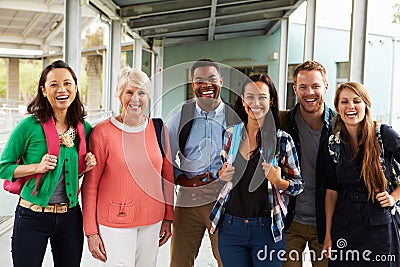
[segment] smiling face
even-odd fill
[[[247,113],[249,120],[251,119],[255,120],[262,121],[270,109],[271,101],[270,97],[269,88],[264,82],[257,81],[257,82],[247,84],[244,89],[244,93],[242,97],[242,102],[246,113]]]
[[[47,74],[45,84],[41,88],[43,94],[45,98],[47,98],[49,102],[52,107],[54,113],[63,112],[61,113],[66,113],[70,105],[74,100],[76,96],[77,91],[77,87],[75,82],[70,72],[65,68],[54,68]]]
[[[137,118],[142,115],[148,103],[149,99],[149,97],[145,90],[141,89],[142,88],[135,87],[127,83],[125,87],[120,96],[120,99],[122,107],[122,116],[124,117],[128,116],[131,118]]]
[[[204,67],[199,67],[194,70],[193,75],[192,87],[197,98],[200,103],[199,104],[207,107],[213,109],[216,104],[219,104],[220,98],[220,91],[223,84],[223,79],[220,74],[215,67],[211,66],[202,66]]]
[[[366,105],[360,96],[359,96],[352,90],[348,88],[344,88],[339,94],[338,99],[337,109],[340,116],[347,128],[357,126],[364,120],[366,113]]]
[[[293,88],[296,95],[300,104],[300,108],[302,112],[313,113],[323,113],[324,104],[324,97],[326,93],[328,88],[328,84],[324,80],[322,75],[320,71],[316,70],[309,71],[303,70],[298,73],[296,83]]]

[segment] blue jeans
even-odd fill
[[[285,242],[284,238],[277,243],[274,242],[271,231],[271,220],[270,216],[254,218],[246,218],[246,219],[233,216],[229,214],[225,214],[218,232],[218,246],[223,265],[230,267],[240,266],[252,267],[265,266],[280,267],[282,261],[278,259],[285,257]]]
[[[49,238],[55,267],[79,267],[80,265],[84,240],[82,214],[79,206],[71,208],[68,212],[60,214],[36,212],[18,205],[16,209],[15,216],[14,227],[12,237],[12,255],[14,267],[41,267]]]

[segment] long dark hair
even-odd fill
[[[249,84],[255,82],[262,82],[266,84],[269,88],[270,100],[273,103],[270,105],[270,109],[274,118],[275,125],[276,129],[280,129],[280,122],[279,107],[278,94],[275,86],[272,80],[268,75],[264,74],[257,75],[253,75],[248,78],[242,87],[240,95],[237,98],[234,105],[234,109],[245,126],[246,128],[248,121],[248,116],[243,105],[242,100],[245,91],[245,87]],[[257,155],[261,146],[261,136],[262,126],[258,132],[256,138],[257,144],[257,148],[251,152],[251,158]],[[263,126],[267,124],[264,122]]]
[[[61,60],[57,60],[52,63],[45,68],[41,73],[39,81],[38,86],[37,94],[29,104],[27,108],[28,113],[32,114],[36,117],[39,122],[45,122],[51,118],[54,114],[53,109],[48,100],[44,96],[42,92],[42,87],[45,87],[45,83],[47,78],[48,73],[54,69],[58,69],[63,68],[67,69],[71,74],[76,85],[77,89],[75,98],[71,104],[68,108],[67,113],[67,120],[70,126],[76,128],[79,120],[83,122],[85,114],[84,107],[80,99],[80,94],[79,94],[77,77],[74,71],[68,64]]]

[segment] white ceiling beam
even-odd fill
[[[216,34],[215,36],[215,40],[231,39],[247,37],[252,36],[256,36],[263,35],[265,32],[265,30],[250,30],[248,31],[232,32],[228,33]]]
[[[122,18],[137,18],[141,17],[175,13],[177,15],[182,12],[210,8],[210,0],[198,0],[194,1],[180,0],[171,0],[169,1],[162,1],[151,3],[144,3],[136,5],[130,5],[122,7],[120,13]]]
[[[41,45],[45,44],[45,40],[42,38],[35,38],[31,37],[27,38],[24,38],[18,35],[9,35],[5,36],[4,35],[0,36],[0,43],[7,43],[20,44],[37,45],[41,46]],[[62,40],[54,39],[53,39],[48,42],[47,41],[47,45],[54,46],[63,46],[63,44]]]
[[[24,38],[30,34],[32,30],[36,27],[36,25],[43,16],[45,14],[42,12],[39,13],[35,13],[34,17],[33,18],[29,24],[24,30],[21,35],[22,35],[23,39]],[[52,6],[55,0],[47,0],[45,4],[48,6]]]
[[[0,25],[0,29],[3,29],[1,30],[6,31],[8,29],[16,29],[18,30],[25,29],[25,26],[8,25]]]
[[[113,1],[109,0],[89,0],[90,3],[102,12],[109,18],[114,20],[118,20],[120,19],[119,12],[119,8]]]
[[[57,35],[63,31],[64,27],[64,19],[62,19],[57,25],[49,34],[44,40],[43,42],[46,44],[50,43],[53,39],[55,39]]]
[[[13,49],[32,50],[37,50],[41,51],[42,50],[40,45],[28,44],[6,43],[0,42],[0,47],[6,49]],[[62,47],[56,46],[51,46],[48,48],[52,51],[62,51]]]
[[[9,58],[26,59],[41,59],[42,57],[42,55],[28,55],[12,54],[0,54],[0,58]]]
[[[142,47],[147,49],[151,49],[151,47],[149,43],[145,40],[136,32],[130,29],[130,28],[125,25],[124,24],[124,29],[126,33],[130,35],[131,38],[136,39],[141,39],[142,41]]]
[[[63,14],[64,14],[64,5],[62,4],[46,5],[48,4],[44,3],[28,1],[1,0],[0,3],[0,8],[5,9],[20,11],[40,12],[44,13]],[[91,8],[86,5],[83,5],[82,15],[85,17],[93,17],[97,16],[97,13],[91,9]]]
[[[24,38],[19,35],[11,35],[3,36],[5,35],[0,35],[0,42],[3,43],[20,43],[18,44],[25,43],[29,43],[35,45],[40,45],[43,43],[43,39],[39,38],[35,38],[31,37],[27,38]]]
[[[282,17],[282,19],[289,18],[289,16],[306,0],[298,0],[300,1],[296,1],[292,7],[292,8],[285,12],[285,13]],[[281,25],[281,20],[279,20],[267,31],[266,35],[272,35]]]
[[[209,23],[208,40],[208,41],[212,41],[214,38],[215,29],[216,19],[216,12],[217,0],[212,0],[211,3],[211,11]]]
[[[22,35],[23,39],[24,38],[29,35],[32,30],[36,27],[36,25],[42,17],[43,17],[44,13],[36,13],[33,18],[29,24],[24,30],[21,35]]]
[[[85,4],[83,5],[82,6],[82,17],[98,17],[99,13],[92,9],[89,5]]]
[[[163,45],[164,47],[178,45],[184,43],[191,43],[206,42],[207,40],[207,36],[191,36],[189,37],[170,38],[163,40]]]
[[[9,0],[2,0],[4,1],[0,1],[0,8],[7,9],[22,11],[38,12],[49,13],[63,14],[64,5],[57,5],[57,4],[49,6],[45,3],[36,2],[28,1],[21,1],[15,0],[17,1]]]
[[[0,41],[0,47],[4,49],[21,49],[21,44],[19,43],[14,43],[4,42]],[[25,47],[25,49],[32,50],[40,50],[40,46],[38,45],[24,45]]]

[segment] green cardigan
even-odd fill
[[[12,131],[0,157],[0,178],[9,180],[13,180],[13,175],[14,171],[17,166],[16,161],[22,156],[24,164],[31,164],[38,163],[42,160],[43,155],[47,153],[47,147],[45,135],[41,125],[32,114],[19,121]],[[61,144],[56,168],[55,169],[43,174],[42,178],[38,186],[36,195],[32,196],[32,192],[35,186],[36,179],[30,179],[24,186],[21,193],[21,197],[35,204],[43,207],[47,206],[50,199],[55,189],[64,166],[65,183],[66,187],[66,193],[70,203],[70,208],[78,204],[78,189],[79,185],[78,176],[78,145],[79,139],[77,135],[74,142],[74,147],[67,147]],[[87,141],[93,127],[88,123],[84,122],[84,130]]]

